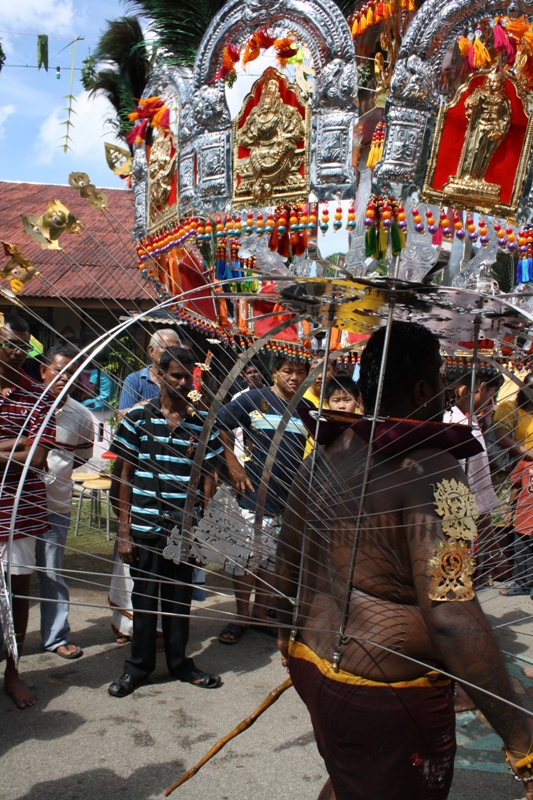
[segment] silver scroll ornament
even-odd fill
[[[221,569],[227,564],[240,567],[244,570],[252,569],[255,563],[255,553],[257,549],[254,543],[254,528],[244,520],[237,501],[228,487],[222,485],[208,503],[203,517],[192,531],[191,556],[208,569]]]
[[[488,235],[489,241],[486,247],[480,247],[477,253],[466,265],[452,280],[452,286],[458,288],[471,288],[476,290],[485,292],[491,290],[491,282],[490,277],[484,278],[481,282],[481,274],[484,267],[488,267],[496,261],[498,249],[498,238],[492,223],[492,218],[486,217],[488,224]]]
[[[355,220],[356,224],[353,233],[350,234],[350,243],[345,262],[345,268],[354,276],[365,276],[367,269],[367,262],[365,241],[366,233],[365,221],[366,215],[366,208],[371,194],[372,186],[372,173],[370,169],[361,170],[359,184],[355,201]]]
[[[406,208],[407,220],[406,245],[401,254],[398,277],[403,280],[414,282],[421,282],[437,261],[438,257],[438,251],[432,244],[432,235],[425,229],[421,234],[416,229],[412,211],[418,204],[410,201]]]

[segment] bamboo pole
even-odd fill
[[[176,783],[164,790],[165,797],[167,797],[176,789],[192,777],[218,752],[232,739],[250,727],[262,714],[265,711],[278,700],[282,693],[292,686],[292,681],[290,677],[286,681],[271,691],[261,703],[246,719],[241,722],[229,733],[220,739],[198,763],[184,774]]]

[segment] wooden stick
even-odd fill
[[[218,752],[232,739],[250,727],[259,717],[268,708],[279,699],[282,693],[292,686],[292,681],[289,677],[287,680],[270,692],[257,708],[246,719],[241,722],[229,733],[219,740],[199,762],[192,768],[185,773],[176,783],[164,790],[165,797],[168,797],[173,791],[192,777]]]

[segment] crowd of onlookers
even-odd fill
[[[272,598],[276,544],[291,482],[303,461],[313,453],[314,442],[292,402],[313,369],[314,378],[300,400],[314,415],[320,403],[333,412],[359,413],[359,393],[353,367],[330,358],[324,366],[324,351],[315,351],[312,360],[280,354],[270,364],[253,357],[207,430],[209,399],[198,405],[193,376],[198,363],[192,347],[184,346],[175,330],[165,329],[153,334],[148,347],[149,365],[127,376],[120,391],[118,421],[108,455],[112,465],[111,500],[118,519],[110,593],[116,641],[132,644],[121,676],[108,687],[111,696],[126,697],[153,671],[160,641],[171,676],[207,689],[221,686],[221,677],[199,668],[186,654],[191,600],[201,589],[204,573],[191,557],[190,542],[181,536],[185,513],[197,521],[213,499],[221,481],[231,485],[237,498],[240,531],[247,543],[243,557],[227,558],[223,568],[232,580],[237,615],[223,626],[218,638],[223,645],[236,645],[251,626],[269,636],[277,636]],[[11,587],[13,620],[18,652],[22,648],[28,620],[30,575],[37,567],[41,601],[41,638],[43,648],[69,660],[82,656],[81,646],[70,639],[68,588],[64,578],[63,561],[71,515],[73,472],[92,457],[95,427],[103,426],[111,391],[105,371],[95,367],[90,376],[92,387],[83,403],[72,398],[78,351],[70,345],[55,345],[39,359],[38,372],[24,368],[30,345],[30,329],[24,318],[10,314],[0,331],[0,556]],[[473,383],[471,371],[448,374],[449,400],[444,422],[470,426],[483,449],[462,464],[478,506],[479,554],[478,587],[514,572],[501,594],[529,594],[533,589],[533,554],[530,543],[533,518],[533,400],[527,389],[533,386],[533,374],[525,376],[525,388],[513,393],[495,370],[479,368]],[[7,656],[5,687],[20,709],[34,704],[36,696],[21,682],[13,652]],[[186,509],[189,484],[196,486],[194,509]],[[201,471],[194,473],[197,448],[202,448]],[[495,396],[507,392],[495,408]]]

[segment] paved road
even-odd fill
[[[107,684],[121,674],[126,649],[114,643],[107,610],[73,605],[71,615],[76,642],[85,647],[85,657],[71,663],[39,650],[38,608],[32,608],[27,646],[21,664],[24,677],[38,692],[38,705],[20,713],[5,694],[0,696],[0,800],[155,800],[163,797],[162,790],[200,759],[212,744],[255,708],[268,692],[286,678],[272,639],[252,631],[235,647],[224,647],[215,640],[221,622],[199,618],[206,615],[205,606],[197,605],[192,629],[191,650],[201,667],[222,673],[225,686],[213,692],[166,680],[162,654],[151,683],[123,700],[108,697]],[[232,742],[192,780],[172,796],[180,800],[315,800],[325,779],[325,771],[315,744],[306,710],[292,688],[249,730]],[[517,800],[521,792],[503,769],[500,740],[477,714],[468,712],[458,717],[458,752],[451,800]],[[531,613],[531,604],[527,598],[500,598],[495,591],[483,596],[494,624],[510,622]],[[533,661],[531,620],[499,630],[503,649]],[[533,681],[526,678],[522,669],[528,662],[508,659],[516,687],[527,701],[533,692]],[[73,591],[73,599],[80,602],[105,603],[103,591]],[[231,611],[232,605],[228,600],[216,600],[218,611]]]

